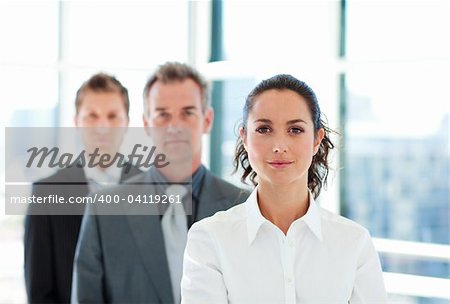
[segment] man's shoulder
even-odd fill
[[[52,183],[57,182],[63,183],[66,182],[86,182],[85,176],[82,168],[76,167],[67,167],[58,170],[52,174],[46,177],[40,179],[34,182],[35,185]]]
[[[83,168],[76,165],[77,164],[73,164],[68,167],[63,168],[58,170],[52,174],[46,177],[39,179],[32,184],[45,184],[57,182],[60,183],[87,183],[86,176]],[[131,179],[144,173],[137,167],[133,165],[129,166],[124,168],[123,176],[124,180]]]
[[[143,171],[138,167],[137,166],[130,163],[127,163],[125,167],[122,169],[121,182],[124,182],[137,176],[141,175],[141,174],[145,172]]]
[[[204,183],[204,187],[205,187],[211,191],[217,191],[225,197],[238,197],[244,200],[249,196],[250,192],[231,183],[223,179],[216,176],[211,171],[207,170]]]
[[[236,192],[240,192],[242,189],[231,183],[213,174],[212,172],[208,171],[209,174],[205,175],[210,178],[210,183],[215,185],[225,191],[234,193]],[[207,183],[207,181],[204,182]]]
[[[142,172],[138,173],[127,179],[122,181],[121,183],[102,188],[94,193],[101,194],[118,194],[131,193],[135,191],[148,191],[148,186],[153,184],[146,173],[141,171]]]
[[[136,167],[137,170],[140,170],[138,171],[134,171],[134,174],[127,179],[123,181],[123,184],[142,184],[146,182],[146,180],[149,180],[150,178],[150,177],[147,171],[142,171]]]

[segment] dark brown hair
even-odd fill
[[[129,101],[128,90],[113,76],[103,73],[99,73],[92,76],[86,81],[81,85],[76,94],[75,104],[76,110],[76,114],[78,114],[84,95],[87,91],[98,92],[117,92],[121,95],[128,117],[129,111]]]
[[[174,82],[179,81],[183,81],[188,79],[192,79],[199,87],[201,95],[202,103],[202,110],[205,111],[209,106],[208,89],[208,85],[204,78],[199,74],[199,72],[192,67],[186,64],[175,62],[167,62],[159,67],[148,79],[144,88],[143,94],[144,102],[144,113],[147,113],[147,99],[150,89],[158,80],[165,84]]]
[[[281,74],[272,77],[261,82],[253,89],[247,97],[243,110],[243,117],[242,128],[246,133],[247,127],[248,116],[254,105],[257,97],[267,90],[290,90],[297,93],[305,99],[313,121],[315,134],[322,128],[324,131],[324,137],[320,144],[318,151],[314,156],[308,171],[308,187],[313,194],[314,198],[318,197],[323,186],[326,185],[329,169],[328,157],[329,151],[335,147],[330,138],[330,133],[334,132],[326,124],[322,118],[317,98],[314,92],[305,82],[301,81],[290,75]],[[238,170],[240,165],[244,171],[241,177],[241,181],[246,183],[247,176],[256,187],[257,183],[255,179],[257,174],[253,169],[250,164],[247,152],[244,147],[242,140],[239,137],[236,148],[234,159],[234,173]]]

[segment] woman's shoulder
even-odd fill
[[[360,224],[352,220],[322,208],[320,208],[320,212],[322,224],[323,228],[324,228],[330,231],[340,232],[344,232],[348,235],[358,236],[366,236],[369,234],[366,228]]]
[[[229,227],[232,227],[244,221],[246,217],[246,212],[245,203],[242,203],[227,210],[217,212],[213,215],[205,218],[198,221],[192,225],[191,229],[198,230],[207,230],[211,232],[218,230],[225,230]]]

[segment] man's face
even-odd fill
[[[209,132],[212,125],[213,113],[211,108],[204,110],[202,108],[202,101],[200,87],[191,79],[165,83],[158,81],[154,83],[146,97],[147,107],[147,112],[143,115],[144,122],[144,126],[154,128],[152,134],[155,144],[159,150],[166,154],[172,160],[192,159],[192,169],[195,170],[200,165],[201,159],[202,135]]]
[[[129,121],[123,99],[119,92],[95,92],[87,90],[85,93],[78,110],[78,114],[75,117],[75,123],[76,127],[80,128],[82,141],[87,151],[91,154],[98,147],[100,154],[110,154],[112,158],[119,149],[121,144]]]

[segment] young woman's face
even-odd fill
[[[249,157],[250,164],[258,176],[258,183],[283,184],[298,183],[307,187],[308,171],[311,164],[313,155],[317,152],[324,133],[322,128],[315,134],[312,118],[305,99],[294,91],[288,90],[268,90],[256,97],[253,106],[248,116],[247,127],[245,131],[241,129],[240,134]]]

